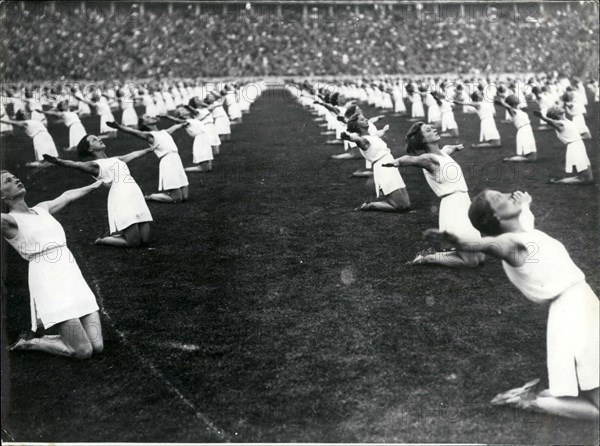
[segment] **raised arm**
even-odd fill
[[[367,122],[374,123],[381,119],[385,117],[385,115],[380,115],[373,117],[367,120],[369,121]]]
[[[161,117],[177,123],[182,123],[187,121],[171,116],[172,115],[170,115],[159,115],[159,117]]]
[[[324,102],[318,101],[314,101],[315,104],[318,104],[324,107],[329,111],[336,114],[340,114],[339,113],[338,109],[334,106],[330,104],[328,104]]]
[[[74,98],[79,101],[84,103],[90,106],[97,107],[97,104],[91,101],[89,101],[85,99],[82,97],[75,95]]]
[[[387,123],[384,127],[376,132],[376,136],[380,137],[380,138],[384,136],[386,134],[390,127]]]
[[[469,239],[456,236],[455,234],[435,229],[429,229],[424,232],[424,238],[441,248],[445,249],[452,247],[460,251],[475,252],[483,253],[503,260],[512,266],[518,267],[523,265],[528,254],[527,247],[517,240],[509,233],[494,237],[486,237]]]
[[[370,144],[369,140],[356,134],[352,133],[342,132],[340,136],[341,140],[347,140],[355,143],[361,150],[365,151],[369,149],[370,145]]]
[[[75,169],[80,171],[91,175],[95,177],[99,175],[100,171],[98,164],[92,161],[85,162],[81,162],[61,159],[44,153],[43,157],[46,161],[57,166]]]
[[[153,147],[149,147],[147,148],[131,152],[125,155],[117,157],[123,162],[128,163],[136,159],[154,151],[156,149]]]
[[[58,197],[53,200],[42,202],[37,205],[47,209],[50,214],[53,214],[59,211],[72,202],[88,194],[94,190],[99,188],[103,183],[100,179],[90,185],[75,189],[69,190],[65,192]]]
[[[439,166],[439,162],[434,155],[427,154],[423,154],[417,156],[405,155],[399,158],[395,159],[393,163],[388,163],[382,164],[382,167],[402,167],[406,166],[411,167],[417,167],[422,168],[433,174]]]
[[[167,131],[167,133],[171,134],[180,129],[189,126],[189,122],[185,121],[184,122],[177,124],[174,125],[165,130]]]
[[[441,148],[440,150],[444,153],[448,155],[452,155],[455,151],[460,151],[464,149],[464,145],[463,144],[460,144],[456,145],[447,145]]]
[[[543,121],[549,124],[550,126],[559,131],[562,131],[564,127],[563,123],[557,120],[554,120],[542,115],[542,113],[536,110],[537,111],[533,111],[533,115],[537,117]]]
[[[25,127],[27,126],[27,123],[23,121],[17,121],[6,118],[2,118],[4,119],[0,119],[0,122],[24,128]]]
[[[499,97],[494,100],[494,103],[501,106],[506,109],[511,116],[513,116],[516,114],[516,110],[511,106],[505,102],[503,98],[502,98]]]
[[[62,117],[62,112],[50,110],[41,110],[42,113],[46,115],[60,117]]]
[[[135,129],[129,127],[123,126],[115,122],[107,122],[106,125],[110,127],[133,135],[139,138],[147,141],[152,144],[154,141],[154,137],[150,132],[146,132]]]
[[[475,108],[479,108],[479,104],[477,103],[469,103],[463,102],[456,100],[454,100],[453,103],[459,105],[466,106],[470,106]]]

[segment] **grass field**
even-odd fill
[[[3,441],[320,442],[445,442],[598,444],[597,425],[490,406],[492,396],[536,377],[546,380],[545,349],[546,308],[530,303],[510,285],[498,261],[492,260],[474,271],[404,266],[425,245],[421,231],[437,225],[437,202],[419,170],[401,170],[416,212],[407,214],[360,213],[351,210],[374,194],[372,182],[348,177],[364,162],[328,160],[341,146],[329,146],[312,116],[282,91],[268,91],[254,105],[215,161],[215,173],[190,175],[191,201],[181,205],[151,204],[154,238],[150,247],[136,251],[91,246],[96,236],[106,231],[106,189],[102,189],[57,214],[80,268],[100,301],[106,352],[85,362],[21,352],[7,354],[5,348],[29,323],[27,264],[3,244],[2,353]],[[596,292],[600,291],[598,252],[598,188],[548,185],[547,178],[563,175],[564,149],[553,132],[535,132],[540,160],[535,165],[510,165],[498,161],[514,151],[514,125],[497,123],[504,142],[503,149],[466,149],[455,157],[463,167],[472,196],[484,187],[531,192],[537,227],[562,241]],[[18,175],[27,187],[29,206],[91,181],[85,175],[52,167],[34,172],[23,165],[34,156],[30,140],[24,136],[2,137],[3,167]],[[158,161],[152,154],[129,165],[144,194],[157,188]],[[392,126],[385,138],[395,155],[401,155],[407,119],[390,115],[378,124]],[[595,140],[585,142],[596,173],[598,164],[598,104],[590,104],[587,119]],[[479,133],[477,116],[456,113],[464,146],[476,142]],[[120,133],[118,139],[107,141],[109,156],[144,147],[141,141]],[[175,135],[185,165],[191,165],[191,139],[182,130]],[[67,129],[55,124],[50,129],[60,147],[67,145]],[[89,131],[97,131],[97,117],[83,120]],[[379,113],[365,106],[367,117]]]

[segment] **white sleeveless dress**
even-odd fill
[[[176,189],[189,185],[188,179],[181,161],[176,144],[170,134],[166,130],[150,131],[154,138],[154,153],[160,159],[159,168],[159,181],[158,190],[161,191]]]
[[[80,119],[78,114],[74,112],[63,112],[62,117],[63,121],[65,125],[69,130],[69,147],[75,147],[79,142],[87,133]]]
[[[98,102],[95,103],[97,112],[100,117],[100,134],[111,133],[116,133],[118,129],[114,129],[105,124],[108,122],[114,122],[115,120],[109,104],[105,97],[101,97]]]
[[[481,237],[480,233],[473,227],[468,216],[468,213],[471,202],[468,192],[468,188],[460,165],[450,156],[445,153],[440,156],[436,156],[439,163],[437,171],[433,174],[424,169],[423,172],[426,180],[434,193],[441,198],[439,209],[439,230],[444,231],[451,232],[461,237],[469,239],[477,239]]]
[[[93,161],[99,168],[99,174],[95,179],[102,180],[105,186],[110,187],[107,204],[108,216],[108,220],[111,234],[125,229],[133,224],[153,221],[152,217],[144,198],[143,194],[135,180],[131,175],[127,164],[116,157],[102,159],[97,159]]]
[[[369,141],[371,147],[366,151],[360,150],[360,152],[367,162],[371,163],[373,170],[373,177],[377,197],[381,190],[385,196],[397,190],[406,187],[398,169],[394,168],[382,167],[382,164],[393,163],[394,160],[386,143],[378,136],[367,135],[363,137]]]
[[[57,157],[59,156],[53,139],[42,122],[35,120],[25,120],[26,125],[24,129],[27,135],[33,139],[33,142],[35,157],[37,161],[43,160],[43,155],[46,154]]]
[[[527,248],[528,256],[522,266],[514,267],[503,261],[503,267],[509,279],[527,299],[535,303],[549,303],[547,330],[547,363],[550,393],[554,396],[577,396],[580,390],[590,390],[598,387],[599,377],[599,347],[600,330],[598,297],[586,282],[584,273],[575,265],[562,243],[540,231],[533,229],[527,231],[510,234]]]
[[[138,119],[137,113],[134,107],[134,100],[131,98],[125,98],[120,101],[122,111],[121,124],[125,126],[137,127]]]
[[[31,320],[31,330],[36,331],[39,324],[46,329],[64,321],[82,317],[95,312],[99,309],[94,295],[87,284],[71,252],[67,246],[64,230],[60,224],[44,207],[36,206],[30,209],[36,214],[9,213],[18,224],[18,235],[6,241],[29,263],[28,279],[30,296]]]
[[[493,103],[484,100],[479,102],[480,106],[477,110],[477,113],[480,119],[480,142],[484,142],[494,140],[500,140],[500,136],[495,123],[494,116],[495,109]]]
[[[524,156],[530,153],[534,153],[537,151],[536,144],[529,118],[526,112],[516,109],[515,114],[512,120],[517,129],[516,140],[516,154]]]
[[[196,164],[207,161],[213,160],[213,156],[211,142],[205,130],[205,126],[201,122],[196,119],[189,119],[186,121],[190,124],[185,129],[190,136],[194,138],[193,145],[193,163]]]
[[[214,124],[218,135],[228,135],[231,133],[230,122],[229,118],[222,105],[219,105],[212,110],[212,115],[214,120]]]
[[[574,165],[577,172],[583,171],[590,167],[590,161],[587,155],[586,148],[578,129],[575,123],[566,119],[561,121],[564,127],[562,132],[556,131],[556,135],[562,143],[566,145],[565,170],[568,173],[572,173]]]

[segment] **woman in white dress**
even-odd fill
[[[166,114],[162,117],[181,124],[186,122],[190,125],[184,128],[190,137],[194,138],[193,145],[193,162],[196,166],[184,168],[186,172],[212,172],[213,168],[212,166],[213,154],[209,136],[205,129],[204,123],[197,118],[198,112],[190,106],[181,106],[176,109],[177,118]]]
[[[121,124],[124,126],[136,127],[138,120],[138,116],[135,109],[135,97],[131,87],[127,89],[118,89],[117,95],[120,107],[122,111]]]
[[[100,127],[99,134],[109,137],[116,137],[116,131],[105,124],[114,121],[114,117],[110,106],[108,102],[108,96],[101,94],[94,94],[91,101],[89,101],[80,96],[74,97],[79,101],[83,102],[94,108],[100,119]]]
[[[152,117],[142,116],[139,120],[137,130],[120,125],[114,122],[107,123],[111,127],[133,135],[148,142],[151,146],[155,155],[159,158],[159,181],[158,188],[159,192],[145,196],[145,200],[166,203],[176,203],[188,201],[188,187],[189,183],[179,155],[177,146],[171,136],[172,133],[179,129],[184,128],[189,125],[187,122],[175,125],[165,130],[159,130],[157,126],[158,121],[158,117]]]
[[[50,110],[42,112],[45,114],[57,117],[69,130],[69,146],[64,150],[70,151],[76,149],[79,142],[87,133],[77,113],[69,110],[68,102],[66,100],[58,103],[56,110]]]
[[[197,97],[190,98],[189,104],[196,112],[196,119],[200,120],[204,125],[211,147],[212,147],[213,157],[220,153],[221,141],[215,126],[213,117],[207,106]]]
[[[25,111],[21,110],[16,114],[16,120],[11,120],[4,117],[1,122],[22,128],[29,137],[32,138],[35,157],[35,162],[29,162],[25,165],[32,167],[36,167],[43,164],[43,155],[46,154],[54,156],[58,156],[58,154],[54,140],[47,130],[43,123],[37,120],[32,120]]]
[[[208,105],[208,110],[211,111],[214,121],[215,127],[219,136],[222,141],[227,141],[230,139],[231,129],[231,124],[228,116],[223,106],[223,100],[217,96],[216,91],[207,95],[204,102]]]
[[[390,150],[387,145],[380,137],[369,134],[369,121],[361,114],[355,114],[348,120],[347,129],[349,133],[343,132],[340,137],[344,140],[349,140],[357,145],[361,154],[372,166],[374,183],[377,197],[383,192],[383,198],[375,201],[365,202],[354,210],[367,211],[404,212],[410,208],[410,199],[404,182],[398,170],[384,169],[382,164],[394,162]]]
[[[458,137],[459,133],[458,126],[455,119],[453,109],[453,104],[445,99],[439,92],[435,91],[430,93],[438,105],[441,115],[441,132],[442,132],[440,136],[445,137]]]
[[[537,304],[548,304],[547,340],[546,349],[549,388],[540,392],[535,391],[540,379],[533,380],[522,386],[497,395],[490,403],[497,405],[511,405],[519,408],[577,419],[586,419],[598,422],[599,414],[599,304],[598,297],[587,283],[583,272],[575,265],[561,242],[534,228],[534,218],[529,208],[532,200],[529,194],[518,191],[509,193],[487,190],[476,196],[469,210],[469,217],[474,227],[478,229],[484,237],[475,239],[439,230],[427,230],[424,236],[440,246],[448,246],[480,252],[501,259],[504,271],[512,284],[529,300]]]
[[[576,125],[565,117],[565,110],[559,107],[551,107],[544,118],[539,111],[533,111],[534,115],[542,120],[555,130],[558,138],[566,147],[565,172],[570,173],[574,172],[578,175],[557,179],[550,179],[551,183],[578,185],[593,184],[593,175],[590,161],[587,155],[586,148]]]
[[[45,328],[55,327],[59,335],[47,335],[37,338],[21,338],[10,347],[10,351],[25,350],[34,350],[79,359],[88,359],[95,353],[101,353],[103,349],[103,338],[98,306],[94,295],[87,284],[71,252],[67,246],[64,230],[60,224],[52,215],[70,203],[86,195],[101,186],[100,181],[84,187],[67,191],[53,200],[42,202],[30,208],[25,201],[26,189],[17,177],[6,171],[1,171],[1,189],[2,209],[1,220],[2,234],[7,241],[29,264],[28,278],[30,297],[31,319],[31,331],[36,332],[39,324]]]
[[[516,155],[506,158],[502,161],[513,162],[534,162],[537,158],[537,152],[536,143],[527,113],[518,108],[519,102],[517,98],[513,95],[509,95],[505,99],[499,98],[494,102],[506,109],[507,113],[511,116],[511,121],[515,126],[517,130],[516,139]]]
[[[494,118],[495,110],[493,102],[486,101],[480,91],[475,91],[471,96],[472,103],[466,103],[458,101],[454,101],[455,104],[472,107],[476,110],[480,120],[480,136],[478,144],[474,144],[470,147],[477,148],[497,148],[501,147],[501,141],[499,133],[496,126]]]
[[[406,137],[408,154],[382,166],[387,167],[401,167],[408,166],[421,168],[432,191],[441,199],[439,207],[439,228],[443,231],[448,231],[472,238],[477,238],[481,235],[471,224],[468,217],[468,210],[471,203],[466,182],[460,166],[450,155],[455,151],[464,149],[462,145],[446,145],[440,149],[438,145],[440,138],[435,127],[418,121],[409,130]],[[449,251],[436,251],[432,248],[420,252],[410,264],[419,265],[440,265],[450,267],[475,267],[482,263],[485,258],[482,254],[459,250]]]
[[[119,157],[107,157],[105,152],[106,147],[101,137],[93,135],[86,135],[77,146],[79,158],[93,158],[92,161],[78,162],[45,156],[46,161],[61,167],[72,168],[91,175],[96,179],[101,181],[106,187],[110,187],[107,206],[110,236],[97,238],[94,244],[134,248],[150,242],[150,224],[152,217],[140,189],[135,180],[131,175],[127,163],[132,161],[153,151],[151,147],[133,152]]]
[[[591,133],[585,121],[585,115],[586,109],[578,94],[577,96],[573,91],[567,90],[562,98],[566,111],[571,116],[571,121],[575,124],[580,134],[582,139],[592,139]]]

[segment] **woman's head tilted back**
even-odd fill
[[[474,198],[469,208],[468,215],[472,224],[482,235],[495,236],[502,233],[500,223],[486,196],[489,190],[485,189]]]
[[[519,105],[519,101],[515,95],[508,95],[510,96],[506,97],[505,101],[509,106],[514,108],[518,106]]]
[[[554,106],[547,110],[546,116],[547,118],[555,120],[559,120],[563,117],[564,113],[564,109],[558,106]]]
[[[363,116],[359,113],[355,113],[348,119],[347,126],[347,130],[352,133],[360,133],[359,117]]]
[[[90,143],[88,139],[91,135],[87,134],[78,142],[77,147],[77,153],[79,158],[82,159],[88,159],[92,157],[92,154],[90,148]]]
[[[417,154],[425,150],[425,145],[424,136],[421,128],[424,124],[424,122],[417,122],[412,125],[407,133],[405,140],[407,144],[406,150],[408,154],[413,155]]]

